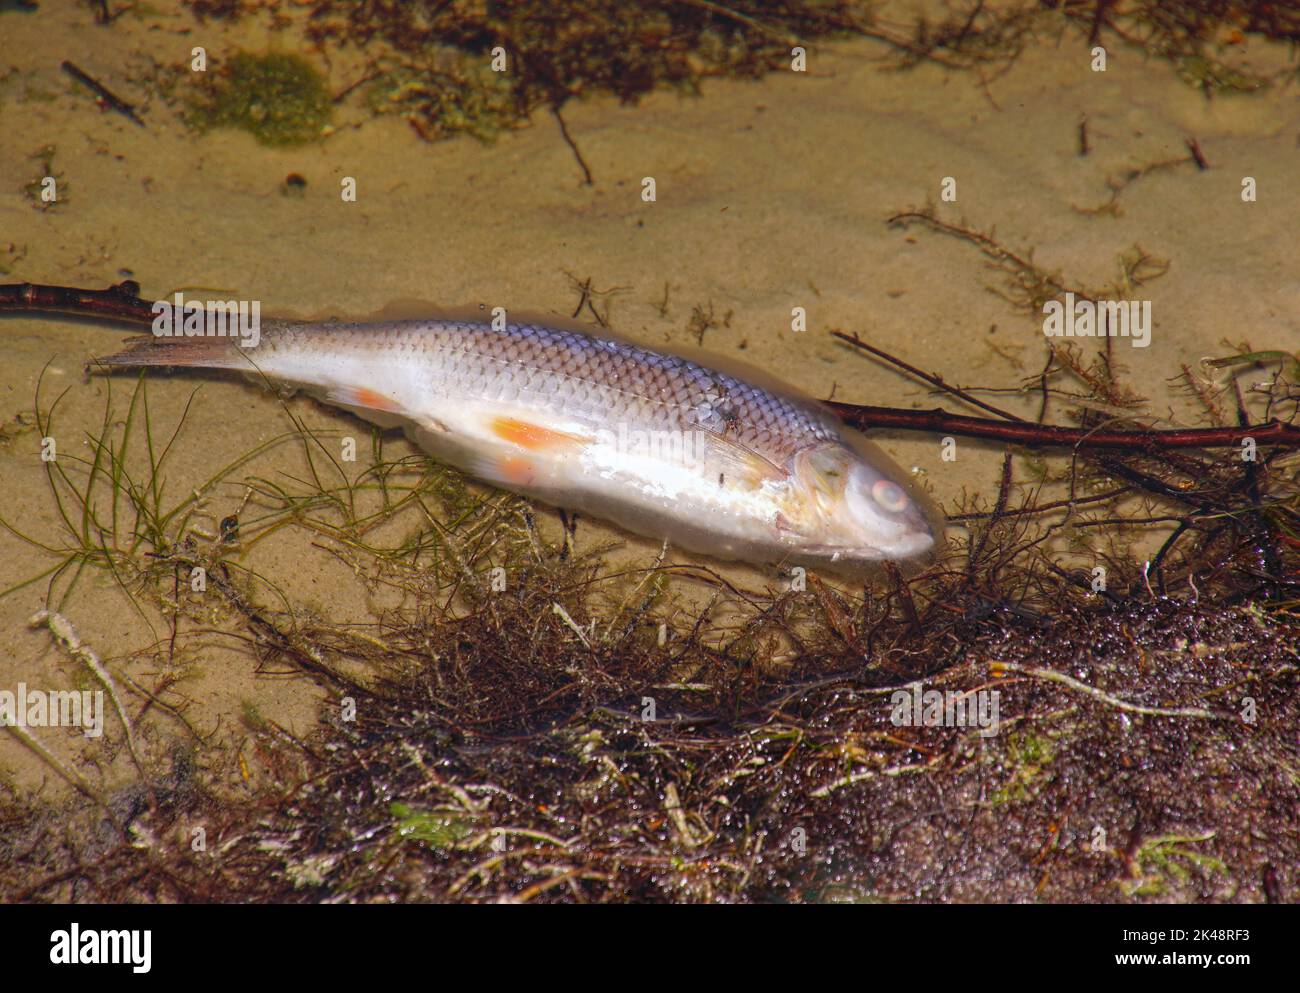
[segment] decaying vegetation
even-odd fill
[[[219,21],[258,16],[277,26],[300,29],[326,53],[364,51],[365,69],[341,88],[336,100],[355,98],[372,114],[400,114],[427,140],[465,132],[486,139],[525,123],[539,109],[558,113],[571,98],[604,92],[630,102],[661,86],[694,93],[710,77],[756,76],[790,67],[793,47],[854,36],[874,37],[889,46],[892,66],[903,70],[926,62],[977,73],[987,82],[1008,69],[1029,44],[1104,46],[1166,60],[1181,79],[1211,96],[1254,92],[1284,81],[1241,64],[1234,46],[1253,36],[1295,44],[1300,38],[1300,14],[1288,4],[1207,0],[1171,4],[1148,0],[974,0],[950,5],[944,17],[897,24],[891,7],[865,0],[734,0],[726,3],[668,0],[631,4],[609,0],[573,4],[532,0],[399,3],[386,0],[311,0],[304,11],[275,0],[186,0],[199,19]],[[505,59],[505,72],[493,69],[494,51]]]

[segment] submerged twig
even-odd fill
[[[133,105],[119,97],[97,80],[92,77],[69,60],[64,60],[61,65],[63,71],[87,87],[96,95],[97,101],[125,116],[141,127],[146,125],[137,113]]]
[[[551,109],[559,127],[561,135],[573,154],[583,173],[584,179],[583,185],[589,186],[593,185],[593,176],[590,169],[581,152],[569,131],[560,109],[557,105],[552,105]]]
[[[1244,440],[1251,439],[1260,444],[1300,445],[1300,426],[1276,420],[1237,428],[1113,430],[1004,422],[953,414],[940,408],[922,411],[835,402],[825,402],[851,426],[861,429],[892,428],[1010,442],[1028,447],[1058,447],[1098,449],[1154,449],[1239,447]]]
[[[1132,703],[1089,685],[1064,673],[1040,667],[1024,666],[1014,663],[997,660],[990,663],[995,674],[1004,671],[1021,673],[1033,678],[1059,683],[1118,709],[1147,716],[1188,717],[1215,720],[1226,720],[1226,716],[1201,708],[1173,708],[1153,707]]]
[[[117,691],[115,682],[94,651],[82,642],[67,618],[60,613],[42,609],[28,621],[31,627],[47,627],[55,640],[74,658],[86,665],[108,692],[124,728],[126,743],[130,754],[138,770],[144,775],[144,768],[136,746],[132,722]]]
[[[1159,449],[1239,446],[1247,438],[1258,444],[1300,445],[1300,426],[1278,420],[1232,428],[1141,430],[1105,430],[1098,428],[1071,428],[1016,421],[1012,423],[952,414],[942,409],[923,411],[826,401],[826,405],[853,427],[903,429],[1006,441],[1033,447]],[[139,298],[139,285],[127,280],[101,291],[30,283],[0,284],[0,312],[51,312],[110,319],[139,325],[153,323],[153,303]],[[920,377],[1007,419],[1014,417],[947,385],[942,379],[924,373],[871,347],[855,336],[833,331],[834,336],[858,349],[888,358],[891,362]]]

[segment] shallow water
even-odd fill
[[[0,144],[0,261],[11,280],[103,287],[130,273],[147,297],[257,298],[265,314],[364,316],[406,298],[430,301],[449,314],[493,309],[571,321],[586,279],[613,331],[653,346],[696,346],[693,316],[714,315],[702,346],[770,371],[812,395],[873,404],[935,406],[929,390],[851,352],[826,333],[853,330],[883,349],[959,384],[999,388],[993,402],[1032,418],[1040,405],[1032,390],[1047,353],[1040,322],[989,289],[1006,285],[970,244],[921,227],[889,227],[889,216],[935,203],[939,219],[995,234],[1071,285],[1104,286],[1117,279],[1120,256],[1137,245],[1170,266],[1135,295],[1150,302],[1154,321],[1148,348],[1117,340],[1113,354],[1130,389],[1151,399],[1150,415],[1195,424],[1200,409],[1168,380],[1205,356],[1230,354],[1243,339],[1259,349],[1300,347],[1300,282],[1293,259],[1300,200],[1292,194],[1300,119],[1292,90],[1208,100],[1161,63],[1118,51],[1104,74],[1091,71],[1084,50],[1033,49],[991,83],[925,65],[908,73],[882,72],[878,42],[838,42],[816,48],[808,72],[707,83],[700,99],[656,92],[633,108],[602,97],[569,104],[564,117],[596,180],[590,187],[548,115],[488,146],[467,137],[430,145],[401,122],[341,110],[336,134],[296,150],[265,148],[240,131],[192,135],[161,101],[142,106],[146,127],[103,113],[56,68],[67,57],[125,93],[124,68],[150,56],[179,60],[200,38],[214,50],[264,43],[254,25],[198,27],[183,13],[96,27],[81,8],[51,8],[36,16],[0,15],[5,64],[16,67],[0,104]],[[124,418],[132,380],[81,377],[83,363],[117,348],[113,329],[52,318],[5,318],[0,424],[31,410],[40,377],[43,407],[62,391],[54,434],[62,447],[86,456],[112,390],[113,420]],[[194,396],[165,473],[169,492],[186,493],[224,464],[291,427],[276,396],[241,382],[187,375],[150,377],[150,418],[165,439]],[[187,680],[191,722],[238,752],[240,712],[248,707],[298,734],[314,727],[319,693],[303,681],[261,679],[239,640],[213,634]],[[345,563],[288,528],[245,559],[298,608],[362,624],[383,604]],[[956,462],[943,460],[939,438],[890,432],[874,439],[951,510],[965,494],[994,495],[1002,466],[999,446],[960,441]],[[78,667],[26,621],[45,602],[43,581],[0,600],[0,681],[82,680]],[[108,660],[166,638],[166,628],[150,627],[108,580],[92,576],[64,609],[83,641]],[[5,520],[33,536],[57,530],[59,520],[31,431],[0,446]],[[1107,180],[1134,166],[1186,156],[1186,138],[1195,137],[1212,168],[1185,164],[1146,175],[1123,191],[1117,216],[1081,213],[1108,200]],[[582,519],[575,538],[580,549],[615,541],[610,568],[653,563],[659,546]],[[0,536],[0,589],[43,572],[52,560],[9,535]],[[53,144],[64,203],[42,212],[19,192],[41,169],[35,153]],[[288,406],[311,429],[352,435],[369,451],[369,428],[300,397]],[[35,790],[50,772],[16,741],[0,738],[0,763],[24,790]],[[252,476],[306,472],[299,449],[280,445],[241,470]],[[205,497],[205,527],[240,509],[246,489],[232,480]],[[775,570],[720,567],[735,582],[758,588],[784,582]],[[132,777],[128,757],[99,757],[107,781]],[[308,180],[301,198],[281,192],[290,172]],[[1080,116],[1087,115],[1091,154],[1077,154]],[[395,434],[384,443],[389,458],[415,451]],[[1241,201],[1243,177],[1258,181],[1259,202]],[[544,534],[561,533],[556,514],[538,512]],[[791,308],[806,308],[807,330],[791,330]],[[344,177],[356,179],[356,203],[339,197]],[[329,70],[331,90],[347,84],[346,66]],[[944,178],[955,180],[956,202],[939,201]],[[656,179],[657,200],[640,197],[645,176]],[[50,92],[50,100],[23,98],[23,86]],[[56,749],[73,757],[82,743],[70,737]]]

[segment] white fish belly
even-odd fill
[[[741,469],[709,457],[708,439],[692,432],[673,433],[625,421],[598,424],[583,418],[555,417],[529,407],[463,402],[433,405],[434,416],[416,422],[415,441],[437,459],[514,492],[610,521],[640,535],[666,541],[682,549],[727,558],[767,558],[789,554],[775,525],[787,486],[781,482],[741,475]],[[511,434],[513,424],[541,430],[518,429]]]

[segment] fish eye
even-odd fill
[[[892,513],[901,513],[909,506],[910,501],[904,490],[898,485],[887,479],[879,479],[871,486],[871,494],[876,503],[885,510]]]

